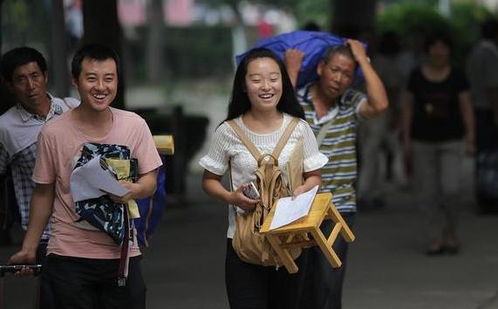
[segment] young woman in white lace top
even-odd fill
[[[242,193],[242,189],[255,178],[257,162],[228,124],[224,122],[216,129],[209,152],[198,162],[205,170],[203,178],[203,189],[211,196],[229,205],[229,225],[227,235],[228,240],[226,262],[226,287],[231,308],[294,308],[298,301],[302,271],[290,276],[284,268],[267,267],[243,262],[234,251],[231,240],[235,232],[235,216],[241,213],[253,210],[258,201],[250,199]],[[239,65],[236,72],[226,121],[233,119],[261,153],[271,153],[293,116],[300,119],[278,159],[279,167],[283,170],[298,140],[303,139],[304,175],[304,183],[293,191],[294,196],[320,184],[320,169],[327,163],[327,158],[319,152],[313,132],[304,120],[304,113],[295,96],[293,88],[282,61],[267,49],[254,49],[248,53]],[[222,176],[231,170],[232,188],[225,188],[221,183]],[[302,256],[296,260],[298,264],[306,256]]]

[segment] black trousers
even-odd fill
[[[41,240],[38,247],[37,252],[37,264],[42,264],[42,274],[39,279],[38,304],[38,308],[43,309],[55,309],[53,289],[51,285],[46,276],[43,276],[44,267],[46,266],[45,261],[46,263],[46,253],[48,240]]]
[[[134,257],[130,259],[129,266],[129,272],[126,286],[120,288],[117,283],[119,260],[95,259],[91,259],[61,256],[50,254],[47,258],[44,271],[42,273],[42,277],[49,282],[53,290],[56,309],[145,309],[145,295],[146,289],[142,276],[140,266],[141,257]]]
[[[231,309],[290,309],[297,308],[301,296],[303,285],[303,278],[306,256],[304,253],[295,261],[300,270],[295,274],[289,274],[284,266],[277,268],[270,266],[263,266],[246,263],[238,257],[232,246],[232,240],[228,239],[227,244],[227,248],[225,270],[225,279],[228,298]]]
[[[475,110],[476,126],[476,144],[478,153],[483,151],[490,150],[498,148],[498,138],[497,140],[498,132],[498,126],[494,123],[493,110]]]
[[[476,145],[477,150],[475,163],[476,179],[480,179],[480,172],[487,167],[485,166],[481,166],[481,157],[486,155],[486,153],[492,152],[496,152],[498,148],[498,127],[494,121],[493,111],[490,109],[488,110],[475,110],[476,126]],[[480,190],[479,181],[476,181],[476,200],[481,211],[485,212],[491,210],[497,210],[498,201],[495,197],[491,197],[485,194]]]
[[[300,308],[305,309],[340,309],[342,306],[342,289],[346,270],[347,260],[348,243],[339,235],[334,243],[333,248],[343,264],[340,268],[333,268],[318,246],[307,249],[308,252],[305,279],[304,284],[305,288],[303,292]],[[327,220],[322,223],[321,229],[325,235],[329,235],[333,226],[332,220]],[[345,221],[351,229],[354,223],[355,213],[341,213]]]

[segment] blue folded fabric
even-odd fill
[[[113,201],[107,194],[101,197],[75,202],[75,211],[82,218],[79,220],[85,220],[98,229],[107,233],[113,240],[116,244],[121,245],[127,233],[124,220],[124,205]],[[78,160],[74,168],[80,167],[99,155],[103,161],[107,158],[120,159],[126,159],[130,160],[130,180],[135,181],[137,175],[138,169],[136,160],[130,158],[130,151],[127,146],[108,144],[87,143],[83,146],[81,156]],[[101,168],[107,169],[117,177],[113,170],[104,162],[101,162]]]
[[[283,60],[285,51],[289,49],[297,49],[303,52],[305,56],[299,72],[297,84],[298,88],[302,87],[307,84],[316,80],[318,76],[316,72],[316,68],[324,53],[329,46],[342,45],[346,43],[346,39],[334,35],[326,32],[314,31],[295,31],[278,35],[265,39],[256,44],[251,49],[263,47],[273,51],[279,58]],[[359,68],[355,73],[355,83],[359,82],[364,78]],[[236,61],[238,65],[248,52],[236,56]]]

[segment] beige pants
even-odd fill
[[[458,204],[460,189],[462,168],[464,152],[464,145],[461,140],[447,142],[420,142],[414,141],[413,145],[414,157],[413,189],[418,201],[419,206],[423,213],[425,218],[425,225],[427,236],[433,240],[438,240],[444,232],[456,233]]]

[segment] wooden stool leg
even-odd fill
[[[355,236],[349,227],[335,207],[331,206],[330,206],[328,210],[328,215],[333,221],[337,223],[337,222],[341,224],[342,228],[340,232],[342,236],[347,242],[351,242],[355,240]]]
[[[278,235],[272,235],[268,234],[266,236],[272,247],[278,255],[281,261],[284,265],[289,273],[296,273],[298,270],[298,268],[288,251],[288,249],[284,249],[280,247],[281,241]]]
[[[336,268],[341,267],[342,263],[337,255],[330,245],[329,245],[327,240],[319,228],[312,230],[312,234],[317,244],[329,262],[332,266],[332,267]]]
[[[340,223],[335,222],[334,226],[331,233],[330,234],[327,240],[327,242],[329,246],[332,246],[336,239],[343,227]]]

